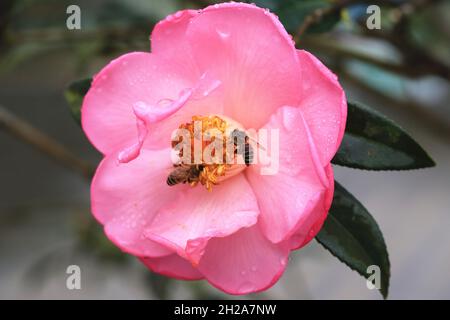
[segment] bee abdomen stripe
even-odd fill
[[[167,179],[167,184],[170,186],[176,185],[177,183],[177,182],[173,177],[169,176]]]

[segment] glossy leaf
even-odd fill
[[[342,143],[332,162],[334,164],[360,169],[373,170],[404,170],[431,167],[435,165],[434,161],[430,157],[419,144],[412,139],[403,129],[391,120],[362,104],[357,102],[348,102],[348,115],[345,133]]]
[[[321,230],[316,237],[317,241],[341,261],[364,277],[366,278],[370,276],[367,272],[367,268],[372,265],[376,265],[380,268],[381,274],[381,286],[380,291],[385,299],[388,294],[390,274],[390,264],[387,250],[383,236],[375,220],[359,201],[339,184],[335,181],[335,191],[332,205],[327,218]]]
[[[67,102],[69,103],[71,113],[76,122],[81,126],[81,108],[84,96],[88,91],[90,87],[92,81],[91,77],[87,79],[79,80],[74,82],[69,85],[64,94]]]

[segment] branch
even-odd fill
[[[312,26],[322,21],[324,17],[334,14],[345,8],[354,4],[366,4],[370,5],[375,4],[381,6],[388,6],[396,8],[393,15],[396,23],[404,20],[418,9],[430,4],[441,1],[442,0],[417,0],[408,2],[401,4],[394,0],[335,0],[330,6],[317,9],[307,16],[298,28],[293,40],[298,43],[301,36]]]
[[[139,32],[147,34],[143,26],[132,25],[134,26],[120,27],[101,27],[94,29],[85,29],[69,32],[65,29],[57,27],[51,27],[22,30],[10,30],[7,34],[9,40],[8,44],[15,45],[25,43],[31,41],[38,41],[42,43],[51,43],[65,41],[69,42],[76,41],[97,41],[100,39],[129,40],[130,35],[134,35]]]
[[[411,44],[406,38],[397,36],[400,34],[392,34],[378,31],[376,32],[372,30],[371,32],[365,32],[364,35],[369,37],[386,41],[396,47],[402,55],[404,60],[403,64],[412,70],[411,75],[436,75],[441,77],[450,81],[450,67],[446,64],[438,60],[421,48]]]
[[[46,155],[55,160],[64,166],[80,174],[86,178],[90,179],[94,172],[94,168],[87,162],[79,158],[59,143],[24,120],[11,113],[4,107],[0,105],[0,128],[22,141],[34,147]]]
[[[405,21],[410,16],[419,10],[431,4],[439,2],[443,0],[411,0],[413,1],[408,1],[402,4],[393,10],[391,15],[394,23],[396,25],[398,25]]]
[[[301,36],[312,26],[318,23],[326,16],[334,14],[338,12],[343,8],[348,6],[354,3],[359,2],[354,0],[340,0],[342,1],[337,1],[332,5],[328,7],[316,9],[313,13],[307,16],[297,30],[296,35],[295,33],[294,38],[295,43],[299,42]]]
[[[322,8],[315,11],[305,19],[303,23],[300,27],[294,39],[298,43],[301,35],[310,27],[315,24],[320,22],[325,16],[333,14],[345,7],[358,3],[372,3],[393,6],[392,15],[395,25],[392,31],[388,32],[376,30],[369,30],[362,25],[361,29],[364,35],[369,37],[381,39],[390,43],[398,49],[404,58],[402,63],[393,63],[375,58],[376,57],[349,49],[330,39],[325,40],[303,37],[301,42],[302,46],[310,46],[339,55],[355,59],[372,64],[384,69],[395,73],[413,78],[431,74],[439,76],[450,81],[450,67],[444,63],[438,60],[421,48],[411,43],[406,31],[408,24],[408,18],[414,13],[429,5],[438,3],[442,0],[416,0],[399,4],[389,0],[373,0],[369,1],[363,0],[358,1],[346,0],[341,0],[326,8]]]
[[[374,65],[380,68],[399,75],[415,78],[431,74],[435,74],[443,76],[445,78],[450,80],[450,73],[442,66],[433,66],[426,62],[427,60],[422,60],[422,65],[418,62],[414,64],[408,63],[406,61],[403,63],[398,63],[392,62],[378,58],[373,55],[370,55],[350,48],[342,45],[340,43],[329,38],[313,37],[304,37],[301,44],[309,49],[318,50],[328,55],[343,57],[347,59],[353,59]]]
[[[400,101],[380,91],[373,88],[350,73],[343,70],[338,73],[342,79],[353,86],[362,90],[370,95],[380,103],[390,107],[395,107],[399,110],[406,112],[408,116],[413,116],[426,126],[438,139],[444,139],[449,142],[450,132],[450,126],[447,121],[437,114],[431,111],[423,105],[420,105],[411,101]]]
[[[398,49],[403,56],[404,60],[404,65],[411,66],[414,68],[417,75],[421,75],[434,74],[450,81],[450,66],[437,59],[421,47],[412,42],[408,32],[409,26],[409,22],[408,17],[429,5],[433,4],[437,4],[443,0],[416,0],[414,1],[407,2],[393,10],[394,26],[390,32],[386,32],[378,30],[369,30],[362,28],[364,35],[370,37],[383,40],[388,42]]]

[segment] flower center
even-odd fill
[[[177,160],[174,164],[174,168],[167,178],[167,185],[172,186],[181,183],[188,183],[193,187],[199,184],[203,185],[208,191],[212,191],[212,186],[241,172],[253,161],[253,150],[249,143],[249,137],[242,125],[235,121],[226,117],[217,115],[201,116],[192,116],[192,121],[180,125],[172,137],[172,148],[176,154]]]

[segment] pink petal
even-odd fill
[[[180,91],[185,88],[191,86],[192,82],[188,77],[181,75],[170,65],[148,53],[140,52],[136,52],[123,55],[110,63],[95,76],[90,89],[84,99],[82,110],[82,122],[83,128],[88,137],[97,149],[103,153],[108,154],[136,142],[136,120],[133,111],[133,105],[140,100],[153,105],[163,98],[176,99]]]
[[[289,240],[292,251],[293,250],[299,249],[307,244],[315,237],[322,227],[324,222],[327,217],[333,198],[334,189],[334,185],[333,170],[331,165],[328,165],[325,170],[329,181],[329,186],[324,196],[324,200],[316,202],[314,207],[310,209],[310,213],[307,218],[307,219],[303,221],[299,221],[298,225],[295,227],[295,231],[293,235]]]
[[[220,92],[211,92],[218,87],[218,81],[212,74],[202,73],[190,73],[181,70],[173,63],[163,58],[149,53],[136,52],[123,55],[109,64],[96,75],[90,89],[85,97],[82,108],[82,123],[83,129],[90,140],[97,149],[106,155],[119,150],[125,150],[122,159],[130,160],[136,156],[143,144],[152,149],[169,147],[172,131],[178,127],[180,123],[190,121],[192,115],[207,113],[222,113],[222,101]],[[142,140],[146,137],[145,132],[138,120],[138,127],[140,131],[136,129],[136,118],[134,107],[142,103],[151,107],[149,111],[151,116],[158,115],[145,123],[150,135],[145,144]],[[184,96],[187,90],[191,90],[189,97]]]
[[[304,120],[300,109],[292,107],[281,107],[277,112],[263,128],[268,130],[279,129],[279,172],[272,175],[261,175],[261,169],[264,165],[260,164],[251,166],[246,174],[249,181],[257,197],[261,213],[259,223],[264,234],[269,240],[275,243],[287,240],[299,229],[310,228],[311,224],[307,223],[314,212],[314,208],[321,204],[323,213],[327,214],[323,205],[329,185],[329,181],[317,155],[317,151],[308,127]]]
[[[266,122],[275,109],[283,105],[297,105],[301,99],[299,94],[301,75],[296,50],[290,37],[275,15],[254,5],[239,3],[224,3],[208,7],[191,18],[187,26],[178,31],[186,30],[186,40],[190,44],[193,58],[201,71],[209,70],[222,81],[225,100],[225,115],[230,117],[242,123],[246,128],[258,128]],[[180,50],[177,46],[173,43],[174,50]],[[183,49],[186,44],[181,44]]]
[[[188,259],[194,263],[198,262],[209,239],[216,237],[224,237],[235,232],[241,228],[256,224],[259,211],[255,197],[248,183],[243,175],[237,175],[213,187],[213,191],[209,192],[203,187],[198,187],[188,190],[172,200],[171,204],[161,208],[146,232],[147,237],[177,251],[179,255]]]
[[[190,45],[185,36],[187,28],[192,18],[201,12],[197,10],[182,10],[168,16],[163,20],[157,23],[152,32],[151,37],[151,49],[152,53],[165,57],[178,66],[177,68],[185,70],[191,70],[191,72],[198,69],[192,56]]]
[[[183,280],[198,280],[203,278],[200,272],[189,263],[189,262],[175,254],[173,254],[168,256],[159,258],[139,258],[148,268],[154,272],[171,277]]]
[[[148,134],[148,125],[154,125],[175,113],[182,107],[185,105],[193,93],[193,89],[187,89],[182,91],[178,99],[170,102],[168,106],[163,107],[148,105],[144,102],[140,101],[135,103],[133,106],[133,110],[136,117],[138,135],[137,142],[121,151],[118,156],[118,161],[121,163],[126,163],[134,159],[138,156]]]
[[[333,73],[316,58],[311,54],[303,50],[297,50],[301,67],[302,79],[300,107],[308,124],[317,147],[323,166],[327,165],[335,154],[341,142],[344,133],[347,113],[347,103],[345,94],[336,77]]]
[[[126,164],[117,164],[117,154],[111,154],[102,161],[97,170],[91,186],[91,195],[92,211],[97,220],[104,225],[107,236],[118,246],[123,250],[136,256],[159,256],[169,254],[173,252],[144,237],[143,230],[152,223],[155,213],[164,206],[172,202],[177,193],[184,188],[173,189],[166,185],[167,176],[172,167],[169,150],[153,151],[143,150],[141,156],[134,161]]]
[[[138,157],[140,153],[142,147],[148,134],[147,122],[138,115],[135,110],[136,119],[136,123],[138,134],[138,141],[132,145],[126,148],[119,152],[118,159],[119,163],[126,163]],[[136,108],[136,103],[134,107]]]
[[[196,115],[223,114],[223,95],[221,81],[216,78],[211,72],[205,72],[197,77],[191,88],[187,88],[180,92],[182,98],[183,93],[191,91],[189,98],[179,111],[178,111],[171,116],[158,123],[148,125],[149,135],[143,147],[153,149],[160,148],[166,148],[170,146],[171,139],[173,131],[177,129],[181,123],[191,122],[192,116]]]
[[[215,238],[210,240],[198,267],[199,270],[211,284],[224,291],[231,294],[245,294],[264,290],[275,284],[284,271],[288,260],[289,250],[286,244],[274,244],[267,240],[261,233],[257,225],[249,228],[245,228],[225,238]]]

